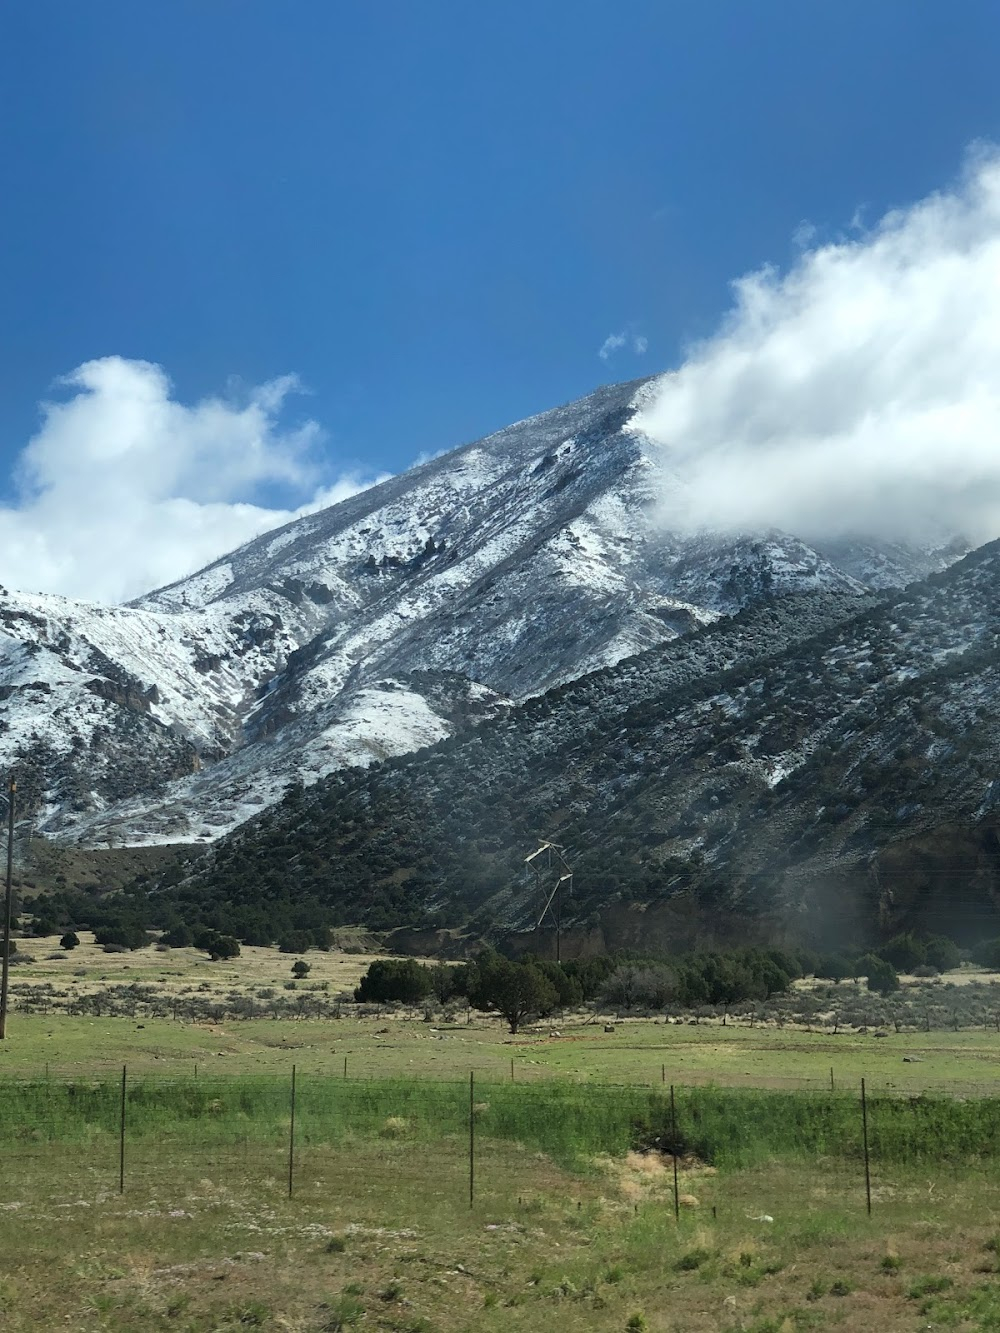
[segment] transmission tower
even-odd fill
[[[535,930],[540,930],[548,915],[555,927],[556,961],[561,962],[561,908],[563,892],[572,893],[573,873],[565,855],[565,847],[550,841],[541,841],[538,849],[524,859],[526,866],[530,866],[535,876],[535,883],[539,901],[544,900]]]

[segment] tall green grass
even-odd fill
[[[581,1167],[599,1154],[620,1155],[635,1147],[689,1152],[721,1168],[747,1168],[768,1160],[861,1159],[861,1114],[858,1099],[850,1095],[712,1088],[683,1088],[676,1093],[676,1139],[666,1089],[549,1083],[543,1084],[483,1084],[475,1089],[473,1118],[477,1137],[512,1141],[551,1155],[560,1164]],[[291,1103],[290,1082],[269,1075],[192,1079],[135,1078],[126,1083],[126,1140],[189,1149],[255,1144],[277,1146],[288,1140]],[[356,1080],[314,1076],[298,1078],[296,1102],[296,1139],[299,1144],[349,1145],[355,1139],[405,1138],[417,1144],[467,1136],[470,1113],[469,1085],[427,1080]],[[873,1161],[889,1164],[973,1163],[1000,1159],[1000,1100],[880,1097],[869,1099],[869,1139]],[[0,1145],[84,1144],[119,1134],[121,1084],[113,1080],[86,1079],[73,1082],[0,1081]]]

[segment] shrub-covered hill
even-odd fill
[[[923,583],[889,595],[813,594],[775,601],[556,689],[440,744],[365,771],[345,770],[308,789],[292,788],[281,803],[156,884],[162,906],[239,931],[269,934],[293,918],[364,923],[372,927],[464,925],[486,932],[529,928],[538,916],[538,895],[522,861],[543,836],[566,846],[576,876],[563,921],[578,930],[602,925],[607,943],[631,943],[658,931],[692,940],[757,921],[801,935],[862,932],[877,925],[942,924],[989,915],[1000,876],[994,768],[1000,745],[1000,544],[991,544]]]

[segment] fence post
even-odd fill
[[[347,1076],[347,1066],[348,1064],[347,1057],[346,1054],[344,1058],[343,1069],[343,1076],[346,1080]]]
[[[125,1157],[126,1107],[127,1066],[123,1065],[122,1071],[120,1105],[119,1182],[119,1193],[124,1194]]]
[[[870,1217],[872,1211],[871,1202],[870,1168],[869,1153],[867,1106],[866,1096],[865,1079],[861,1079],[861,1101],[862,1111],[865,1178],[867,1212]]]
[[[514,1066],[514,1061],[511,1057],[510,1064],[510,1071],[511,1081],[514,1081],[515,1077]]]
[[[674,1208],[675,1222],[679,1222],[678,1163],[677,1159],[678,1145],[674,1085],[670,1085],[670,1092],[672,1151]]]
[[[295,1129],[296,1091],[296,1067],[293,1063],[291,1078],[290,1121],[288,1174],[288,1196],[292,1197],[293,1187],[294,1157]]]
[[[474,1072],[470,1070],[469,1093],[469,1208],[473,1209],[474,1199],[474,1167],[475,1163],[474,1096]]]
[[[661,1064],[661,1083],[665,1083],[665,1064]]]
[[[834,1070],[831,1066],[830,1073],[830,1089],[831,1093],[835,1091],[834,1076]]]

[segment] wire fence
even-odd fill
[[[598,1168],[617,1173],[621,1185],[657,1174],[677,1216],[686,1207],[744,1206],[746,1179],[753,1178],[754,1203],[766,1213],[787,1204],[788,1168],[794,1168],[815,1197],[837,1197],[868,1213],[915,1189],[942,1187],[966,1171],[1000,1182],[1000,1099],[872,1094],[868,1086],[788,1091],[670,1085],[665,1079],[651,1087],[563,1082],[486,1081],[472,1072],[466,1080],[369,1079],[309,1074],[292,1067],[286,1076],[134,1076],[123,1066],[115,1076],[0,1080],[0,1143],[7,1165],[0,1189],[0,1207],[16,1207],[23,1192],[41,1193],[54,1181],[83,1180],[106,1192],[144,1189],[164,1193],[199,1175],[252,1187],[262,1196],[331,1191],[362,1197],[376,1190],[420,1189],[452,1206],[475,1207],[481,1197],[527,1188],[544,1161],[584,1179]]]

